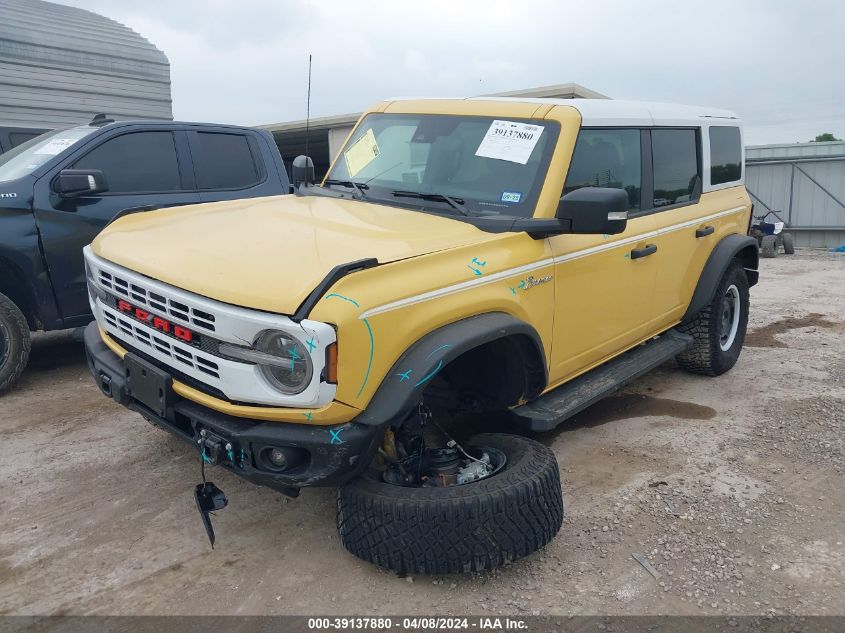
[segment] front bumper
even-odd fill
[[[88,366],[102,392],[116,401],[191,444],[199,452],[209,438],[221,447],[221,451],[206,451],[203,457],[254,483],[295,495],[302,486],[340,486],[367,468],[383,438],[384,427],[365,425],[354,421],[334,426],[324,426],[252,420],[225,415],[172,393],[164,415],[158,414],[131,396],[128,389],[123,360],[102,341],[96,321],[85,328],[84,341]],[[299,464],[286,470],[275,469],[265,458],[266,451],[273,447],[292,450],[301,457]]]

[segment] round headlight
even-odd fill
[[[291,395],[300,393],[310,384],[313,372],[313,365],[310,355],[299,340],[283,332],[270,330],[263,333],[255,343],[255,349],[278,358],[280,362],[266,363],[259,362],[258,366],[264,376],[273,387],[285,394]]]

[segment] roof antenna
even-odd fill
[[[310,112],[311,77],[312,63],[312,55],[309,53],[308,64],[308,82],[307,91],[306,114],[305,148],[305,155],[309,157],[309,134]]]

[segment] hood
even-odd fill
[[[273,197],[195,205],[134,214],[122,218],[104,230],[92,244],[93,251],[104,259],[185,290],[230,304],[291,315],[334,266],[367,258],[376,258],[381,264],[483,241],[491,237],[468,223],[414,211],[352,200],[314,196],[302,197],[286,195]]]

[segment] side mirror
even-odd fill
[[[584,187],[564,195],[560,200],[556,214],[556,219],[570,223],[568,233],[577,234],[616,234],[621,233],[625,230],[627,222],[628,200],[627,192],[621,189],[594,187]]]
[[[61,171],[54,182],[54,191],[64,198],[71,198],[99,193],[108,191],[108,185],[104,174],[99,170],[79,170],[67,169]]]
[[[291,168],[291,184],[294,191],[298,190],[302,185],[308,186],[314,184],[315,180],[313,161],[308,156],[300,155],[293,160]]]

